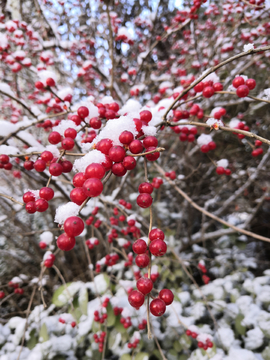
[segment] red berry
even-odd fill
[[[207,144],[205,144],[201,146],[201,152],[206,153],[210,151],[209,145]]]
[[[148,255],[146,254],[140,254],[136,256],[135,261],[136,265],[140,268],[144,268],[148,266],[150,261],[150,259]]]
[[[135,125],[137,131],[140,132],[142,128],[142,121],[140,119],[134,118],[133,121]]]
[[[80,205],[86,200],[87,196],[84,191],[83,187],[77,187],[70,192],[70,197],[71,201],[77,204],[78,205]]]
[[[151,121],[152,117],[152,113],[150,111],[146,110],[145,110],[141,112],[140,113],[140,120],[147,123]]]
[[[63,173],[68,173],[72,170],[73,166],[73,165],[70,161],[66,160],[62,161],[61,164]]]
[[[44,160],[40,159],[39,159],[35,161],[34,166],[35,170],[38,172],[43,172],[46,168],[46,162]]]
[[[51,163],[51,165],[49,167],[49,171],[52,176],[60,176],[62,174],[63,170],[63,168],[61,164],[59,163]]]
[[[88,165],[85,171],[85,175],[84,175],[86,179],[93,178],[101,179],[103,178],[105,174],[105,170],[103,166],[101,164],[97,163],[93,163],[89,165]]]
[[[151,242],[149,246],[149,251],[155,256],[160,257],[158,256],[163,256],[165,254],[167,250],[167,246],[165,242],[164,241],[160,239],[156,239]]]
[[[237,77],[232,81],[232,85],[236,88],[238,88],[240,86],[245,84],[245,81],[243,77],[239,76]]]
[[[72,138],[67,137],[63,139],[61,143],[63,149],[66,150],[71,150],[74,146],[75,143],[73,138]]]
[[[153,199],[152,198],[150,194],[146,193],[144,193],[140,194],[137,198],[137,203],[140,207],[145,208],[147,208],[151,206],[152,204]]]
[[[77,135],[77,131],[76,130],[72,128],[69,128],[65,130],[64,135],[67,139],[68,138],[75,139]]]
[[[77,126],[81,124],[82,118],[77,115],[73,115],[72,114],[71,119]]]
[[[144,138],[143,143],[144,147],[146,148],[153,147],[157,147],[158,143],[158,141],[156,137],[152,136],[148,136]]]
[[[76,243],[75,238],[76,237],[70,237],[65,233],[64,233],[60,235],[57,240],[57,245],[59,249],[65,251],[69,251],[73,249]]]
[[[225,173],[225,169],[223,167],[219,166],[216,168],[216,173],[219,175],[221,175]]]
[[[256,86],[256,81],[253,79],[247,79],[246,82],[246,84],[249,89],[249,90],[253,90]]]
[[[127,170],[124,166],[123,163],[117,163],[113,164],[111,169],[113,174],[120,177],[124,176],[126,174]]]
[[[263,149],[262,148],[258,148],[254,150],[253,150],[251,154],[253,157],[256,157],[262,154],[263,154]]]
[[[112,162],[110,158],[107,156],[105,156],[105,160],[100,164],[105,168],[105,171],[109,171],[110,170],[112,166]]]
[[[151,279],[145,277],[141,277],[137,282],[137,288],[139,291],[145,295],[149,294],[152,291],[153,287],[153,283]]]
[[[102,183],[99,179],[95,178],[89,178],[91,179],[87,179],[83,185],[83,189],[85,194],[89,197],[96,197],[100,195],[102,193],[103,189],[103,185]]]
[[[144,156],[148,159],[146,160],[153,161],[154,161],[158,159],[160,155],[160,153],[159,152],[155,152],[150,154],[148,154]],[[150,147],[145,150],[147,152],[152,151],[156,149],[155,147]]]
[[[222,91],[223,89],[223,85],[220,83],[214,83],[213,86],[214,90],[217,91]]]
[[[73,185],[76,187],[82,187],[86,179],[85,176],[85,174],[81,172],[77,173],[73,178]]]
[[[53,78],[47,78],[46,80],[46,84],[50,87],[51,87],[55,86],[55,82]]]
[[[99,141],[96,145],[96,149],[102,152],[103,154],[108,155],[110,149],[113,145],[112,141],[109,139],[103,139]]]
[[[23,202],[26,203],[35,201],[35,197],[33,193],[29,191],[27,192],[23,195]]]
[[[46,162],[46,163],[52,160],[53,158],[53,154],[49,151],[45,151],[41,153],[40,158]]]
[[[138,189],[139,193],[146,193],[151,194],[153,191],[153,187],[150,183],[146,182],[140,184]]]
[[[241,85],[237,88],[236,92],[237,96],[241,98],[242,98],[246,97],[249,93],[249,87],[248,89],[247,85]]]
[[[133,140],[129,145],[129,149],[131,153],[136,154],[138,154],[142,152],[143,150],[143,146],[140,140]]]
[[[211,141],[207,144],[209,145],[205,145],[208,146],[209,150],[215,150],[216,148],[216,143],[213,141]]]
[[[150,304],[150,312],[155,316],[161,316],[165,313],[166,309],[166,305],[165,305],[164,301],[158,298],[152,300]]]
[[[132,141],[133,139],[134,141],[134,135],[129,131],[123,131],[120,135],[119,137],[119,141],[123,144],[125,145],[129,145]]]
[[[5,295],[4,291],[0,291],[0,299],[2,299],[6,296]]]
[[[126,170],[133,170],[136,166],[137,163],[135,158],[131,156],[125,156],[125,158],[124,158],[122,163]]]
[[[95,117],[91,119],[90,120],[89,124],[93,129],[97,129],[96,130],[101,128],[102,124],[101,120],[99,118]]]
[[[120,107],[119,106],[119,105],[115,102],[109,104],[109,109],[115,112],[116,114],[118,112]]]
[[[167,289],[164,289],[159,292],[159,298],[165,302],[166,306],[171,304],[173,302],[174,296],[171,290]]]
[[[215,92],[214,88],[211,86],[206,86],[203,90],[203,95],[205,98],[209,98],[213,96]]]
[[[76,216],[72,216],[68,218],[67,218],[64,223],[64,230],[67,235],[73,237],[79,236],[82,232],[84,229],[84,223],[81,218],[80,218]]]
[[[48,246],[47,245],[46,243],[41,241],[39,244],[40,249],[44,249]]]
[[[47,200],[47,201],[51,200],[54,196],[54,190],[52,188],[46,187],[44,187],[40,189],[39,194],[40,198]]]
[[[78,108],[77,113],[82,119],[84,119],[89,115],[89,111],[87,107],[83,106],[82,106]]]
[[[36,212],[36,205],[34,201],[29,201],[31,202],[27,202],[27,204],[25,206],[25,210],[30,214],[32,214]]]
[[[149,236],[150,241],[152,241],[158,239],[164,240],[165,236],[163,231],[161,229],[155,228],[150,231]]]
[[[143,305],[145,297],[144,296],[142,293],[136,290],[134,290],[129,294],[128,299],[128,300],[131,306],[137,308],[141,307]]]
[[[231,170],[229,169],[225,169],[225,175],[229,176],[230,174],[231,176]]]
[[[43,89],[44,87],[43,83],[41,81],[37,81],[36,83],[35,81],[35,87],[39,90]]]
[[[191,336],[192,332],[188,329],[186,331],[186,335],[189,336]]]
[[[43,212],[47,210],[49,205],[48,206],[48,202],[44,199],[40,198],[41,199],[36,200],[35,204],[36,206],[36,211],[41,212]]]
[[[262,141],[258,140],[255,140],[255,146],[258,147],[262,145],[263,144]]]
[[[201,92],[202,92],[204,88],[204,84],[205,83],[202,82],[198,83],[196,86],[195,84],[194,90],[196,93]]]
[[[56,145],[57,144],[61,141],[61,137],[60,133],[59,133],[55,131],[51,132],[48,138],[48,141],[52,144]]]
[[[135,254],[144,254],[147,250],[147,245],[145,241],[141,239],[139,239],[133,244],[132,248]]]
[[[9,163],[9,156],[5,154],[1,154],[3,155],[0,155],[0,163],[4,164],[4,165]]]

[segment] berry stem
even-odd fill
[[[12,197],[4,194],[0,193],[0,196],[4,197],[10,200],[15,203],[20,204],[18,205],[24,206],[25,204],[19,201],[18,201]]]

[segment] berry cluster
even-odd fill
[[[256,82],[255,80],[250,78],[245,81],[245,79],[241,76],[236,76],[232,82],[233,87],[236,88],[236,93],[238,97],[243,98],[247,96],[248,96],[250,90],[253,90],[256,86]]]
[[[93,335],[94,341],[99,344],[99,349],[97,350],[102,353],[104,348],[104,344],[106,336],[106,332],[102,331],[101,333],[100,331],[100,335],[96,334]]]

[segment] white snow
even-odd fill
[[[54,222],[56,222],[60,224],[60,225],[64,224],[65,220],[69,217],[78,215],[80,207],[80,206],[72,202],[68,202],[68,203],[62,205],[57,208],[56,211]]]

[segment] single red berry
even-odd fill
[[[134,118],[133,121],[135,125],[137,131],[140,132],[142,128],[142,121],[140,119]]]
[[[78,205],[80,205],[86,200],[87,196],[84,191],[83,187],[75,187],[70,193],[70,197],[71,201],[77,204]]]
[[[208,146],[209,150],[215,150],[216,148],[216,143],[213,141],[211,141],[207,144],[209,145],[205,145]],[[201,150],[202,152],[202,147]]]
[[[99,141],[96,145],[96,149],[102,152],[103,154],[108,155],[109,153],[109,151],[113,145],[112,141],[109,139],[103,139]]]
[[[164,289],[160,291],[158,297],[159,295],[159,298],[165,302],[166,306],[171,304],[173,302],[174,296],[171,290],[167,289]]]
[[[0,299],[2,299],[6,296],[5,295],[4,291],[0,291]]]
[[[46,162],[46,163],[52,160],[53,158],[53,154],[49,151],[45,151],[41,153],[40,158]]]
[[[30,170],[34,169],[34,161],[28,160],[24,162],[23,166],[25,169],[26,170]]]
[[[210,151],[209,145],[207,144],[205,144],[201,146],[201,149],[200,147],[201,152],[206,153]]]
[[[125,156],[125,158],[124,158],[122,163],[126,170],[133,170],[136,166],[137,163],[135,158],[131,156]]]
[[[36,206],[35,201],[29,201],[31,202],[27,202],[27,204],[25,206],[25,210],[30,214],[32,214],[36,212]]]
[[[71,326],[73,329],[76,325],[76,322],[74,321],[72,323],[71,321]]]
[[[61,141],[61,137],[60,133],[59,133],[55,131],[51,132],[48,138],[48,141],[52,144],[56,145],[57,144]]]
[[[263,144],[262,141],[258,140],[255,140],[255,146],[258,147],[262,145]]]
[[[46,162],[44,160],[40,159],[39,159],[35,161],[34,166],[35,170],[38,172],[43,172],[46,168]]]
[[[136,290],[134,290],[129,294],[128,299],[128,300],[131,306],[137,308],[141,307],[143,305],[145,297],[144,296],[142,293]]]
[[[165,305],[164,301],[158,298],[152,300],[150,304],[150,312],[155,316],[161,316],[165,313],[166,309],[166,305]]]
[[[109,109],[115,112],[116,114],[118,112],[120,107],[119,106],[119,105],[115,102],[109,104]]]
[[[140,254],[136,256],[135,261],[136,265],[140,268],[144,268],[148,266],[150,261],[150,259],[148,255],[146,254]]]
[[[71,237],[69,236],[65,233],[64,233],[60,235],[57,240],[57,245],[59,249],[65,251],[69,251],[73,249],[76,243],[75,237]]]
[[[122,144],[126,145],[129,145],[134,139],[134,135],[129,131],[124,131],[120,134],[119,139],[119,140]]]
[[[81,172],[80,172],[75,175],[74,174],[73,181],[73,185],[76,187],[82,187],[86,179],[85,174]]]
[[[223,85],[222,84],[218,82],[219,83],[214,83],[213,86],[214,90],[217,91],[222,91],[223,89]]]
[[[186,335],[189,336],[191,336],[192,332],[188,329],[186,331]]]
[[[160,229],[159,228],[155,228],[150,231],[149,236],[150,241],[152,241],[158,239],[164,240],[165,238],[164,232]]]
[[[47,201],[45,199],[39,198],[41,199],[36,200],[35,204],[36,206],[36,211],[40,212],[44,212],[48,209],[48,205],[49,206]]]
[[[101,128],[102,124],[101,120],[99,118],[95,117],[93,118],[91,118],[89,124],[93,129],[97,129],[96,130]]]
[[[75,139],[77,135],[77,131],[76,130],[72,128],[69,128],[65,130],[64,134],[65,138],[68,138]]]
[[[75,144],[74,139],[67,137],[63,139],[61,143],[63,149],[66,150],[71,150],[74,146]]]
[[[44,199],[48,201],[52,199],[53,199],[54,195],[54,190],[52,188],[46,187],[44,187],[40,189],[39,194],[40,198]]]
[[[262,154],[263,154],[263,149],[262,148],[258,148],[254,150],[253,150],[251,154],[253,157],[256,157]]]
[[[150,154],[145,155],[145,157],[148,159],[146,160],[153,161],[154,161],[158,159],[160,155],[160,152],[156,151],[157,152],[154,152]],[[152,151],[156,149],[155,147],[150,147],[146,149],[145,152],[147,152]]]
[[[49,167],[49,171],[52,176],[60,176],[62,174],[63,170],[63,168],[61,164],[59,163],[51,163],[51,165]]]
[[[146,295],[150,293],[152,291],[153,287],[153,283],[151,279],[145,277],[141,277],[137,282],[136,287],[137,285],[137,289],[143,294]]]
[[[167,246],[165,242],[164,241],[160,239],[156,239],[151,242],[149,246],[149,251],[155,256],[160,257],[158,256],[163,256],[165,254],[167,250]]]
[[[144,193],[140,194],[137,198],[137,203],[140,207],[145,208],[147,208],[151,206],[152,204],[153,199],[152,198],[150,194],[146,193]]]
[[[112,165],[112,160],[108,157],[110,156],[105,156],[105,160],[100,164],[105,168],[105,171],[109,171],[111,169]]]
[[[123,163],[115,163],[114,165],[113,163],[111,170],[114,175],[121,177],[125,175],[127,171],[128,170],[124,167]]]
[[[216,173],[219,175],[221,175],[225,173],[225,169],[223,167],[219,166],[216,168]]]
[[[3,155],[0,155],[0,163],[4,164],[4,165],[9,163],[9,156],[5,154],[1,154]]]
[[[71,118],[71,119],[77,126],[81,124],[82,118],[79,116],[75,114],[76,115],[72,115]]]
[[[143,146],[140,140],[133,140],[129,145],[129,149],[131,153],[136,154],[138,154],[142,152],[143,150]]]
[[[152,117],[152,113],[149,111],[147,110],[143,110],[145,111],[140,112],[140,120],[144,122],[149,123],[151,121]]]
[[[202,342],[198,342],[198,344],[197,344],[199,348],[203,348],[204,344]]]
[[[35,81],[35,87],[39,90],[43,89],[44,87],[43,83],[41,81],[37,81],[36,83]]]
[[[24,192],[23,198],[23,202],[26,203],[35,201],[35,197],[33,193],[29,191],[25,193]]]
[[[84,229],[84,223],[82,219],[76,216],[72,216],[68,218],[67,218],[64,223],[64,230],[67,235],[71,237],[75,237],[80,235],[83,231]]]
[[[247,85],[241,85],[237,88],[236,92],[237,96],[241,98],[242,98],[246,97],[249,93],[249,87],[248,89]]]
[[[40,249],[44,249],[48,246],[47,245],[46,243],[41,241],[40,243],[39,241],[39,245]]]
[[[233,79],[235,80],[232,81],[232,85],[236,88],[238,88],[240,86],[245,84],[245,81],[243,77],[239,76]]]
[[[87,107],[83,106],[82,106],[78,108],[77,113],[82,119],[84,119],[89,115],[89,111]]]
[[[213,87],[211,86],[206,86],[203,90],[203,96],[206,98],[210,98],[214,95],[215,91]]]
[[[83,189],[85,193],[88,197],[96,197],[100,195],[102,193],[103,189],[103,185],[101,181],[99,179],[95,178],[89,178],[91,179],[87,179],[83,185]]]
[[[51,87],[55,86],[55,82],[53,78],[47,78],[46,80],[46,84],[50,87]]]
[[[143,142],[143,146],[146,148],[153,147],[157,147],[158,143],[158,141],[156,137],[152,136],[148,136],[144,138]]]
[[[133,244],[132,248],[135,254],[144,254],[147,250],[147,246],[146,242],[142,239],[137,239],[139,240],[136,240]]]
[[[67,173],[71,172],[72,168],[73,168],[73,164],[69,161],[67,160],[65,160],[61,162],[62,169],[63,173]]]
[[[145,193],[151,194],[152,193],[154,188],[153,187],[150,183],[146,182],[142,183],[139,186],[138,190],[140,194]]]
[[[251,79],[248,79],[246,80],[246,84],[249,89],[249,90],[253,90],[256,86],[256,82],[255,80],[250,78]]]
[[[202,82],[198,83],[196,86],[195,84],[194,90],[196,93],[201,92],[203,91],[205,84]]]
[[[229,176],[230,174],[231,176],[231,170],[229,169],[225,169],[225,175]]]
[[[88,165],[85,171],[85,177],[86,179],[93,178],[101,179],[103,178],[105,174],[105,170],[103,166],[101,164],[97,163],[93,163],[89,165]]]

